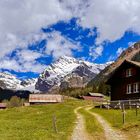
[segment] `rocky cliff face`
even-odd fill
[[[43,73],[41,74],[40,75],[35,86],[37,90],[43,91],[46,92],[50,91],[54,88],[55,90],[55,87],[82,87],[84,86],[94,77],[109,64],[95,64],[80,60],[76,60],[75,58],[64,56],[59,59],[54,63],[47,67]]]
[[[35,85],[37,81],[37,78],[32,78],[30,79],[22,80],[20,84],[21,84],[22,87],[19,89],[21,90],[33,92],[39,92],[39,91],[35,89]]]

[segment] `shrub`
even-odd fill
[[[15,96],[14,96],[10,99],[9,103],[9,107],[17,107],[23,105],[21,103],[21,99],[19,97]]]
[[[8,108],[15,107],[23,106],[25,101],[25,99],[22,99],[16,96],[14,96],[9,100],[3,100],[2,102],[7,104],[7,106]]]

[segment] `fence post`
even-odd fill
[[[120,99],[118,103],[120,109],[122,109],[121,103]]]
[[[101,104],[100,102],[100,109],[101,109],[103,105],[103,101]]]
[[[131,109],[131,101],[129,99],[129,109]]]
[[[136,103],[136,117],[138,114],[137,102]]]
[[[52,117],[53,128],[56,134],[58,132],[56,124],[56,116],[54,114]]]
[[[125,124],[125,111],[124,102],[122,105],[122,114],[123,124]]]
[[[109,101],[107,101],[107,107],[109,111]]]

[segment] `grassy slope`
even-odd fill
[[[105,139],[104,135],[104,131],[103,131],[102,127],[93,115],[89,114],[86,110],[82,108],[82,109],[79,110],[80,113],[84,116],[86,129],[89,134],[91,135],[93,140],[104,140]]]
[[[73,112],[74,108],[78,107],[76,106],[81,106],[86,104],[85,102],[76,100],[71,100],[64,103],[51,105],[45,105],[25,107],[15,108],[11,109],[3,110],[0,111],[0,138],[4,139],[5,140],[31,140],[31,139],[38,140],[45,140],[43,139],[52,140],[66,140],[71,134],[74,126],[74,122],[76,118],[75,114]],[[52,118],[53,114],[55,114],[57,119],[57,125],[58,133],[55,133],[53,128],[52,125]]]
[[[115,110],[99,109],[92,109],[92,111],[97,113],[101,115],[115,128],[116,128],[120,129],[130,137],[130,139],[132,138],[136,139],[140,139],[139,133],[140,129],[140,110],[138,110],[138,116],[136,116],[136,113],[134,109],[130,110],[126,110],[126,120],[124,125],[122,122],[122,114],[121,110]]]

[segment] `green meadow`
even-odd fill
[[[137,140],[140,139],[140,133],[139,135],[140,129],[140,109],[138,109],[137,116],[136,115],[136,110],[134,109],[126,109],[125,112],[125,123],[123,123],[123,119],[122,110],[118,109],[117,110],[113,109],[108,109],[110,110],[104,109],[98,109],[94,108],[90,111],[92,111],[99,114],[105,118],[110,124],[110,125],[116,129],[118,129],[125,133],[128,137],[130,140],[133,139]]]
[[[64,140],[68,139],[72,132],[75,124],[74,122],[76,121],[76,116],[73,111],[76,107],[85,105],[87,103],[83,101],[75,100],[69,100],[59,104],[57,104],[39,105],[26,107],[22,107],[12,108],[4,110],[0,110],[0,139],[3,140],[31,140]],[[58,132],[56,132],[53,126],[53,116],[57,117],[56,118],[56,128]]]
[[[94,116],[89,113],[86,109],[88,104],[89,106],[94,105],[89,102],[81,100],[73,99],[69,99],[62,103],[57,104],[37,105],[26,107],[21,107],[11,108],[3,110],[0,110],[0,139],[3,140],[58,140],[69,140],[72,133],[74,129],[76,123],[75,123],[77,118],[74,112],[74,109],[80,106],[84,106],[79,110],[79,112],[83,117],[85,121],[85,127],[87,131],[91,137],[91,139],[101,139],[99,140],[105,139],[104,130]],[[116,110],[98,109],[92,108],[94,109],[89,110],[99,114],[105,118],[110,124],[110,125],[116,129],[118,129],[125,133],[130,139],[134,138],[135,139],[139,139],[140,123],[140,110],[138,110],[138,116],[136,116],[135,111],[134,109],[130,110],[126,110],[126,120],[124,125],[122,122],[122,114],[121,110]],[[54,128],[54,123],[53,119],[54,115],[56,119],[55,124],[56,124]]]

